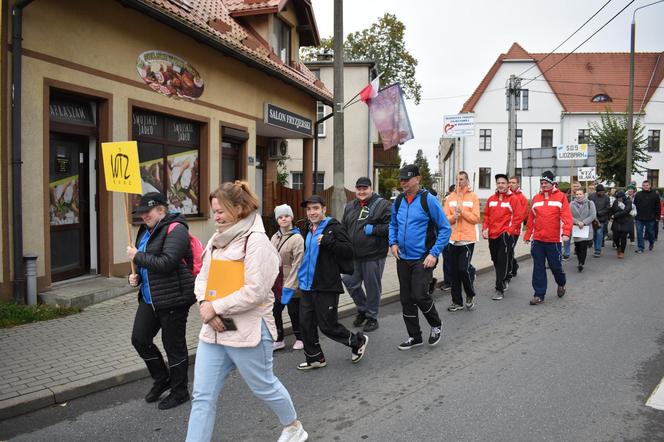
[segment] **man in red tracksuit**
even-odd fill
[[[516,176],[512,176],[509,181],[510,189],[512,193],[512,200],[511,202],[513,210],[513,232],[511,233],[512,237],[513,250],[512,255],[513,256],[509,274],[508,275],[508,283],[512,278],[517,276],[518,266],[514,250],[518,241],[520,235],[522,231],[522,225],[527,218],[529,205],[527,197],[523,193],[520,188],[519,178]]]
[[[545,265],[547,261],[558,286],[557,291],[558,297],[563,297],[565,293],[566,277],[562,267],[562,250],[561,241],[569,240],[571,233],[573,220],[570,207],[565,194],[554,186],[555,178],[552,172],[546,170],[540,178],[541,191],[533,197],[524,240],[529,244],[532,239],[531,254],[533,261],[533,267],[532,284],[535,292],[530,304],[537,305],[543,302],[547,288],[547,278]]]
[[[495,177],[496,183],[496,193],[488,198],[485,204],[482,235],[484,239],[488,239],[491,258],[494,266],[496,277],[494,300],[502,300],[508,285],[508,276],[510,271],[513,254],[512,238],[514,211],[512,204],[512,194],[509,188],[507,175],[498,173]]]

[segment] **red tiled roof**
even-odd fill
[[[524,50],[518,43],[514,42],[508,51],[505,55],[505,59],[516,60],[529,60],[533,57]]]
[[[183,8],[176,5],[167,0],[138,0],[138,2],[179,21],[184,23],[188,27],[204,35],[213,39],[233,52],[249,58],[263,66],[269,71],[285,76],[294,81],[303,89],[311,93],[317,98],[330,103],[332,99],[332,94],[322,83],[318,82],[316,76],[307,68],[302,63],[294,62],[293,66],[285,65],[266,43],[265,40],[255,38],[249,30],[245,28],[231,16],[228,3],[241,3],[241,0],[200,0],[191,2],[192,8]],[[267,0],[259,4],[275,2],[277,0]],[[252,0],[244,0],[248,5]]]
[[[544,86],[547,82],[566,112],[604,112],[609,105],[614,112],[623,112],[627,111],[629,74],[629,53],[575,53],[571,54],[557,53],[546,57],[547,54],[520,52],[521,47],[515,43],[506,54],[501,54],[470,98],[464,104],[461,112],[472,112],[477,103],[504,60],[509,59],[523,59],[530,58],[536,60],[539,70],[545,74],[532,81],[528,80],[540,75],[533,72],[525,73],[521,86],[529,89],[531,94],[548,92]],[[664,53],[636,53],[635,57],[633,110],[637,111],[647,104],[657,88],[664,79]],[[605,94],[611,98],[611,102],[593,102],[592,98],[600,94]]]
[[[258,12],[265,13],[269,12],[274,13],[279,12],[287,2],[287,0],[223,0],[232,16],[243,15],[246,13],[254,13]]]

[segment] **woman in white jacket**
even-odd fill
[[[273,373],[272,345],[277,333],[272,313],[274,296],[271,290],[279,270],[279,256],[267,237],[258,210],[258,200],[245,181],[224,184],[209,196],[217,230],[208,243],[202,257],[203,261],[201,271],[196,279],[195,292],[203,325],[199,337],[195,368],[192,408],[189,420],[187,441],[210,441],[213,433],[217,400],[224,382],[231,370],[235,367],[254,394],[270,407],[284,426],[279,442],[307,440],[308,435],[298,420],[290,395]],[[244,262],[244,286],[230,295],[210,302],[204,299],[211,259]],[[232,319],[237,330],[226,330],[224,320]]]

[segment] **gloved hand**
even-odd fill
[[[374,226],[370,224],[366,224],[364,228],[364,231],[365,235],[370,236],[373,234],[373,230]]]
[[[285,286],[282,290],[281,299],[281,304],[285,305],[289,304],[288,303],[294,295],[295,294],[295,290],[290,288],[285,288]]]

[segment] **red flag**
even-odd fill
[[[360,93],[360,100],[366,103],[370,100],[378,95],[379,84],[379,80],[380,76],[378,76],[367,85]]]

